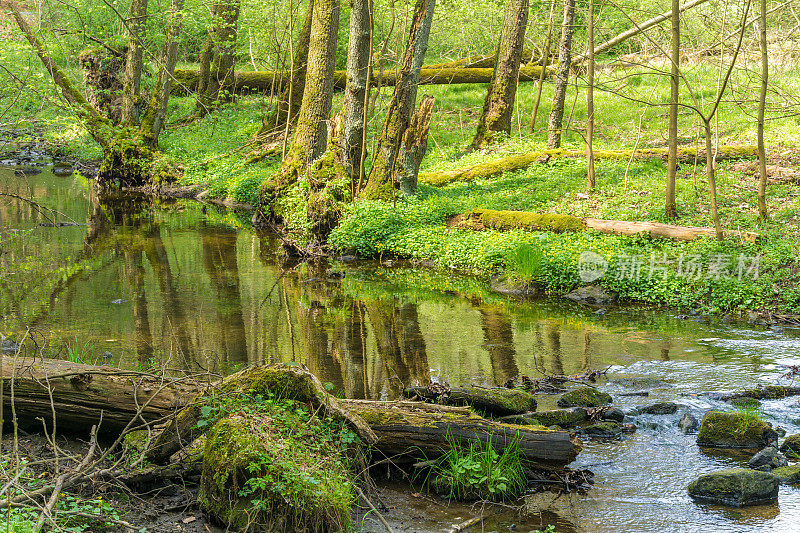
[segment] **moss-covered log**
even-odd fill
[[[364,419],[377,436],[374,448],[397,463],[436,459],[448,448],[448,439],[452,438],[463,446],[472,443],[491,444],[496,451],[501,452],[515,437],[519,436],[519,447],[522,460],[526,467],[534,469],[561,469],[574,460],[581,448],[579,442],[571,438],[568,432],[547,430],[536,426],[508,424],[485,419],[466,408],[433,405],[420,402],[382,402],[362,400],[341,400],[342,406]]]
[[[404,389],[404,396],[408,398],[416,397],[445,405],[464,406],[469,406],[482,412],[496,416],[503,416],[523,414],[536,409],[537,403],[535,397],[531,394],[522,390],[497,387],[491,388],[471,385],[451,389],[443,394],[437,394],[427,387],[412,387]]]
[[[435,186],[441,186],[460,181],[466,182],[495,177],[504,173],[524,169],[539,163],[543,163],[555,158],[585,158],[585,150],[549,149],[531,153],[514,155],[505,158],[455,170],[420,173],[419,182]],[[631,158],[638,159],[665,159],[668,154],[667,147],[635,150],[594,150],[594,159],[627,160]],[[754,158],[758,156],[757,146],[720,146],[715,161],[738,159]],[[678,152],[678,159],[685,162],[705,160],[705,151],[690,147],[679,147]]]
[[[57,427],[61,429],[89,430],[90,426],[99,424],[99,431],[111,433],[118,432],[130,424],[135,426],[172,417],[186,406],[201,385],[195,380],[163,379],[109,367],[96,366],[51,359],[2,356],[3,407],[6,419],[10,419],[12,410],[12,379],[14,408],[19,421],[41,427],[38,417],[50,424],[55,414]]]
[[[592,230],[604,233],[630,236],[644,234],[656,237],[685,241],[691,241],[704,237],[714,237],[716,233],[714,228],[704,227],[690,227],[651,222],[609,220],[589,218],[579,218],[571,215],[514,211],[502,211],[477,208],[461,216],[456,227],[474,230],[493,229],[503,231],[518,229],[529,231],[574,232]],[[755,242],[760,238],[760,234],[752,232],[728,231],[724,235],[729,238],[741,239],[748,242]]]
[[[423,67],[420,72],[419,85],[478,84],[491,82],[493,72],[493,68],[431,68]],[[235,74],[234,91],[238,94],[245,94],[255,92],[268,92],[286,87],[290,79],[290,70],[280,71],[261,71],[239,72]],[[185,95],[196,90],[200,79],[200,72],[196,70],[175,70],[175,83],[173,87],[173,95]],[[381,75],[378,71],[374,71],[369,85],[395,86],[400,72],[396,70],[386,70]],[[519,75],[519,82],[529,82],[537,80],[541,72],[541,67],[534,65],[520,68]],[[334,90],[345,90],[347,78],[345,70],[336,70],[334,76]]]

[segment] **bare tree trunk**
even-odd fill
[[[679,0],[672,0],[671,70],[670,81],[671,92],[670,97],[670,110],[668,132],[669,136],[665,201],[665,215],[666,219],[677,218],[677,210],[675,194],[677,166],[678,162],[677,154],[678,150],[678,114],[680,73],[679,69],[680,59],[680,23]]]
[[[769,71],[768,60],[768,50],[766,22],[766,0],[760,0],[760,19],[759,23],[762,69],[761,89],[759,100],[758,123],[758,130],[757,128],[760,175],[758,194],[759,215],[762,220],[768,219],[768,213],[766,203],[766,186],[767,182],[766,159],[764,136],[765,108],[767,95]]]
[[[168,25],[165,32],[167,39],[164,47],[158,79],[147,108],[142,118],[141,131],[147,143],[152,147],[156,147],[158,143],[158,138],[164,126],[166,112],[172,84],[174,72],[177,61],[179,42],[179,36],[182,30],[184,0],[171,0],[171,5]]]
[[[722,241],[724,234],[719,217],[717,199],[717,190],[715,176],[715,169],[714,156],[712,148],[712,138],[711,123],[713,117],[703,118],[703,122],[705,135],[706,155],[706,169],[710,192],[711,214],[715,227],[717,239]]]
[[[543,54],[542,69],[538,80],[536,97],[531,116],[529,128],[531,133],[535,133],[535,129],[542,92],[544,79],[549,65],[551,50],[551,46],[553,26],[553,19],[556,2],[558,0],[551,0],[550,10],[548,18],[548,29]]]
[[[559,148],[561,143],[564,106],[569,78],[571,48],[572,44],[575,0],[565,0],[564,7],[564,16],[562,26],[562,34],[559,49],[559,65],[553,102],[548,125],[548,148]]]
[[[397,172],[397,161],[405,131],[408,127],[414,110],[421,67],[427,50],[429,37],[436,0],[417,0],[412,21],[408,43],[393,95],[378,143],[375,157],[364,193],[365,198],[390,200],[395,194],[395,176]]]
[[[587,22],[588,42],[588,62],[587,85],[587,121],[586,144],[587,170],[587,190],[590,191],[594,190],[596,183],[593,145],[594,125],[594,101],[593,97],[595,72],[594,39],[594,0],[588,0],[588,18]]]
[[[519,74],[529,10],[529,0],[508,0],[503,28],[500,39],[493,77],[488,89],[482,113],[472,145],[472,149],[479,149],[493,143],[495,134],[499,132],[510,134]]]
[[[213,51],[208,85],[206,89],[205,98],[212,108],[219,102],[230,102],[234,93],[235,72],[235,48],[238,35],[237,27],[240,10],[240,0],[225,0],[215,4],[214,10],[212,31]]]
[[[297,125],[292,143],[287,152],[280,170],[262,186],[261,194],[263,203],[268,206],[289,186],[296,182],[297,178],[305,172],[313,161],[317,160],[326,151],[328,123],[331,111],[333,91],[333,81],[340,9],[340,0],[315,0],[311,25],[309,51],[307,59],[307,70],[302,102],[299,112]]]
[[[368,95],[368,84],[370,76],[371,51],[372,47],[372,0],[351,0],[350,32],[347,68],[347,84],[345,92],[345,121],[342,142],[345,167],[355,187],[362,179],[362,154],[364,146],[365,120],[366,116],[365,112]]]
[[[132,125],[138,123],[138,113],[137,106],[140,91],[143,55],[143,45],[142,41],[147,14],[148,0],[132,0],[128,27],[130,32],[123,84],[122,123]]]

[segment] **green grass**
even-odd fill
[[[438,492],[446,494],[447,499],[465,500],[476,499],[502,501],[519,497],[525,490],[527,482],[520,459],[519,444],[519,436],[515,437],[499,454],[492,446],[491,439],[483,445],[474,443],[464,446],[452,436],[447,434],[447,451],[434,465],[430,474],[433,478],[432,483]]]

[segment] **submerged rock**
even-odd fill
[[[796,465],[786,466],[774,469],[771,473],[779,479],[780,483],[785,484],[793,484],[800,483],[800,464],[794,464]]]
[[[12,340],[0,335],[0,353],[14,353],[18,352],[20,348],[19,344]]]
[[[785,456],[779,452],[777,448],[772,445],[761,450],[757,453],[749,460],[748,465],[751,468],[768,472],[776,468],[784,467],[788,465],[788,462]]]
[[[737,507],[759,504],[770,503],[777,500],[779,483],[779,479],[773,474],[749,469],[730,469],[703,475],[689,485],[688,490],[689,495],[697,501]]]
[[[596,407],[608,404],[612,402],[612,397],[608,394],[591,387],[581,387],[572,391],[563,394],[559,399],[557,403],[559,407]]]
[[[747,448],[760,449],[777,440],[777,433],[769,424],[760,419],[741,413],[728,413],[717,411],[710,411],[703,417],[697,439],[697,444],[701,446],[736,448]]]
[[[617,299],[617,295],[613,291],[608,291],[601,287],[596,285],[590,285],[582,287],[576,288],[565,296],[566,298],[579,303],[594,305],[606,305],[614,303]]]
[[[780,451],[791,456],[800,458],[800,434],[795,434],[787,437],[781,445],[780,447]]]
[[[674,414],[678,409],[678,405],[672,402],[662,402],[642,407],[637,408],[638,413],[643,414],[659,415]]]
[[[691,413],[685,412],[681,418],[678,423],[678,427],[683,434],[687,434],[696,432],[700,425],[699,421]]]
[[[538,412],[528,413],[524,415],[518,415],[501,418],[503,422],[511,423],[534,424],[548,427],[555,426],[562,428],[573,427],[589,419],[587,409],[580,407],[575,408],[551,410]]]
[[[624,421],[626,415],[622,410],[614,408],[603,408],[605,409],[600,415],[603,420],[608,420],[615,421],[620,423]]]

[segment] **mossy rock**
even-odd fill
[[[770,503],[777,500],[779,483],[779,479],[773,474],[754,470],[737,468],[715,472],[701,476],[687,487],[689,495],[697,501],[737,507],[759,504]]]
[[[744,390],[733,394],[731,398],[742,398],[746,397],[763,400],[764,399],[781,399],[792,396],[800,395],[800,387],[787,386],[781,385],[772,385],[759,388]]]
[[[276,426],[271,418],[241,414],[222,419],[209,431],[203,455],[203,469],[198,501],[203,510],[226,524],[230,530],[246,533],[259,533],[291,531],[324,532],[349,530],[351,506],[356,497],[349,467],[334,446],[321,447],[298,440],[305,429],[297,427],[291,440],[287,440],[286,433],[290,428]]]
[[[796,464],[794,465],[786,466],[774,469],[771,473],[779,479],[780,483],[785,484],[795,484],[800,483],[800,464]]]
[[[596,407],[612,403],[612,397],[607,393],[599,391],[591,387],[581,387],[563,394],[559,399],[557,403],[558,407]]]
[[[701,446],[731,448],[761,449],[777,439],[777,432],[766,422],[750,415],[739,413],[728,413],[717,411],[709,411],[703,417],[697,439],[697,444]]]
[[[761,403],[758,399],[747,396],[741,397],[733,398],[730,402],[730,404],[737,408],[742,409],[756,409],[761,407]]]
[[[537,409],[537,403],[535,396],[527,392],[518,389],[492,388],[473,386],[466,386],[452,389],[448,395],[441,397],[443,403],[449,405],[467,405],[479,411],[496,416],[503,416],[526,413]]]
[[[800,459],[800,434],[788,435],[780,447],[780,451],[785,454],[791,459]]]
[[[624,425],[614,421],[601,421],[582,428],[582,432],[590,437],[601,438],[615,438],[625,433],[627,429]]]

